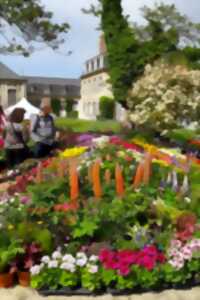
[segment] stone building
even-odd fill
[[[44,97],[47,97],[51,99],[57,99],[64,100],[68,98],[69,99],[78,100],[80,97],[80,80],[78,79],[68,79],[60,78],[38,77],[26,77],[27,81],[27,97],[29,101],[33,104],[37,106],[40,104],[40,100]]]
[[[26,97],[26,84],[27,84],[26,80],[11,70],[6,66],[4,64],[0,63],[0,104],[5,108],[6,108],[15,104],[24,97]]]
[[[39,106],[42,98],[47,97],[51,99],[57,99],[61,100],[68,99],[78,100],[80,97],[80,80],[78,79],[53,78],[49,77],[24,77],[20,76],[11,70],[6,66],[0,62],[0,104],[5,108],[14,105],[24,97],[26,97],[30,102],[36,106]]]
[[[108,67],[107,63],[106,46],[103,34],[99,42],[99,54],[96,56],[86,61],[84,73],[81,77],[81,98],[79,102],[79,109],[78,107],[79,114],[79,118],[84,119],[94,120],[100,115],[99,108],[99,101],[102,96],[113,97],[112,89],[109,83]],[[125,114],[125,110],[117,103],[116,108],[115,118],[120,121],[123,121]]]

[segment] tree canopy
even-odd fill
[[[90,12],[101,18],[100,24],[105,36],[107,46],[108,64],[108,70],[115,100],[119,102],[125,107],[127,107],[127,94],[132,85],[132,82],[136,81],[143,73],[146,64],[151,63],[162,57],[166,57],[169,60],[180,63],[186,63],[194,68],[200,68],[200,51],[199,47],[200,39],[200,24],[196,24],[190,21],[188,17],[180,13],[174,5],[167,5],[162,3],[151,8],[145,6],[141,11],[146,22],[146,26],[140,26],[136,24],[131,25],[126,16],[123,15],[122,4],[122,0],[99,0],[99,7],[91,6]]]
[[[41,4],[40,0],[0,0],[0,53],[5,54],[9,54],[16,53],[25,55],[23,56],[27,56],[31,53],[40,45],[46,45],[54,49],[58,48],[60,44],[64,42],[64,40],[61,34],[67,32],[70,26],[66,23],[61,24],[57,24],[52,21],[53,14],[45,9],[45,7]]]

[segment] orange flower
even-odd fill
[[[69,175],[70,183],[70,198],[71,200],[76,202],[78,198],[79,194],[79,182],[78,177],[77,168],[75,163],[72,163],[70,166],[70,177]]]
[[[42,183],[44,178],[43,177],[43,170],[42,163],[39,163],[38,168],[37,166],[36,180],[35,179],[36,183],[40,184],[38,183]]]
[[[115,170],[115,175],[116,187],[116,191],[118,196],[123,196],[124,194],[124,179],[122,173],[121,166],[120,168],[119,164],[117,164]]]
[[[97,161],[93,164],[92,169],[92,175],[93,191],[96,198],[101,198],[102,194],[101,184],[100,179],[100,163],[101,162]]]
[[[144,169],[143,180],[144,184],[147,184],[145,185],[149,184],[151,173],[151,171],[152,157],[150,153],[147,153],[146,156],[144,164]]]
[[[141,184],[143,180],[144,174],[144,166],[143,162],[140,162],[137,168],[136,173],[134,179],[134,187],[135,189],[139,188],[139,187]]]

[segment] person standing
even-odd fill
[[[27,112],[22,108],[17,108],[13,110],[13,111],[10,115],[4,129],[4,137],[6,157],[7,163],[9,167],[13,167],[18,164],[22,163],[23,161],[29,157],[29,150],[27,144],[26,144],[29,138],[29,132],[28,127],[23,124],[25,112]]]
[[[52,150],[54,149],[55,143],[56,127],[55,129],[54,119],[51,114],[52,111],[50,103],[48,99],[44,98],[41,105],[41,110],[40,114],[35,116],[34,120],[32,120],[31,129],[31,137],[34,142],[35,142],[34,151],[34,156],[37,158],[41,158],[49,155]]]
[[[6,123],[6,118],[5,114],[3,110],[3,108],[0,104],[0,148],[3,148],[4,144],[3,133]]]

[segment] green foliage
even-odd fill
[[[101,17],[101,26],[103,31],[104,31],[107,48],[108,62],[108,69],[112,86],[114,96],[115,100],[126,106],[126,99],[129,88],[131,87],[133,78],[138,74],[139,64],[135,62],[137,62],[137,55],[139,48],[139,46],[136,40],[133,32],[129,26],[127,19],[123,16],[122,11],[121,0],[109,1],[111,0],[99,0],[102,6]]]
[[[65,100],[65,108],[67,113],[71,113],[73,111],[73,107],[75,103],[74,99],[68,98]]]
[[[94,218],[84,218],[80,223],[76,224],[76,225],[72,233],[73,237],[76,238],[81,238],[87,236],[93,236],[98,227],[98,221],[99,221],[97,217],[92,217]]]
[[[42,43],[47,45],[55,49],[64,41],[60,38],[60,34],[67,32],[69,28],[68,24],[64,23],[60,25],[52,22],[53,14],[45,9],[43,5],[37,0],[30,0],[26,1],[22,0],[1,0],[0,5],[0,17],[10,26],[9,29],[14,31],[15,35],[16,33],[27,43],[20,44],[16,42],[16,39],[6,39],[7,44],[2,44],[0,48],[2,53],[15,53],[22,54],[25,56],[27,56],[33,52],[34,48],[33,43],[30,48],[29,42],[36,42]],[[10,30],[8,30],[2,34],[8,34]],[[14,24],[18,30],[13,30]]]
[[[115,108],[115,103],[114,99],[106,96],[102,96],[100,99],[100,115],[102,119],[112,119],[114,118]]]
[[[61,109],[61,103],[59,99],[52,99],[51,102],[53,113],[57,115],[58,116],[59,116]]]
[[[118,133],[121,131],[121,127],[119,123],[115,121],[110,120],[102,121],[90,121],[77,119],[63,118],[58,118],[56,121],[56,125],[59,129],[66,130],[70,130],[70,128],[73,132],[86,133],[86,132],[103,133],[101,134],[108,132]]]
[[[101,278],[98,273],[93,274],[89,273],[87,269],[83,269],[81,273],[81,281],[82,287],[90,291],[94,291],[99,289],[100,287],[101,289],[101,282],[100,280]]]
[[[38,244],[39,244],[43,251],[48,253],[52,248],[52,235],[50,231],[48,229],[44,228],[41,226],[34,223],[26,222],[22,222],[16,226],[16,230],[15,233],[17,237],[25,243],[30,243],[34,242]]]
[[[5,243],[3,243],[5,244],[0,246],[0,273],[2,273],[8,271],[9,269],[10,264],[12,263],[18,254],[20,254],[24,253],[24,250],[19,240],[17,240],[13,239],[8,245]]]

